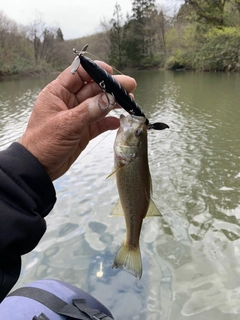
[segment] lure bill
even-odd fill
[[[120,83],[116,81],[114,77],[113,77],[102,68],[89,58],[84,55],[87,49],[88,45],[85,45],[81,51],[77,51],[76,49],[73,49],[73,52],[77,55],[74,60],[71,66],[71,73],[75,74],[80,64],[84,69],[91,77],[100,87],[105,93],[111,94],[115,101],[117,103],[131,115],[143,117],[146,119],[146,125],[148,129],[162,130],[170,127],[166,123],[159,122],[151,124],[141,109],[137,104],[127,92],[120,84]]]

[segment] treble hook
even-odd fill
[[[99,85],[106,97],[108,102],[108,105],[106,107],[101,106],[98,102],[99,107],[103,110],[107,109],[109,106],[109,105],[114,106],[116,105],[116,101],[115,97],[113,93],[107,93],[106,88],[106,86],[104,80],[100,82]],[[111,101],[110,96],[109,98],[109,94],[113,99],[113,101]]]

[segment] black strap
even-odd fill
[[[107,320],[112,319],[97,310],[89,308],[84,299],[79,299],[75,300],[75,306],[67,304],[66,302],[59,298],[55,295],[45,290],[39,288],[31,287],[24,287],[19,289],[18,289],[8,295],[9,296],[21,296],[29,298],[39,302],[56,313],[65,316],[80,320],[88,320],[90,319],[95,320],[102,319]],[[78,306],[79,305],[83,310],[79,309]]]
[[[87,304],[85,299],[74,299],[73,302],[74,305],[80,310],[84,313],[91,317],[90,318],[90,319],[94,319],[99,320],[97,319],[102,320],[100,319],[108,320],[112,319],[106,315],[100,312],[99,310],[95,309],[91,309]]]

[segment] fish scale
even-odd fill
[[[113,268],[123,268],[135,276],[140,279],[142,275],[142,264],[139,243],[141,228],[143,220],[146,216],[160,216],[160,213],[151,198],[151,177],[148,162],[147,133],[147,129],[144,117],[130,116],[120,115],[120,127],[117,133],[114,145],[114,168],[113,172],[116,174],[116,178],[119,195],[119,200],[113,209],[112,216],[117,215],[122,215],[125,217],[126,231],[126,237],[124,242],[118,251],[113,263]]]

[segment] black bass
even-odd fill
[[[139,245],[139,240],[141,229],[143,219],[147,216],[159,216],[161,215],[151,198],[152,185],[148,162],[147,130],[146,119],[142,117],[128,115],[128,116],[120,115],[120,127],[117,133],[114,145],[114,171],[116,178],[119,195],[119,200],[113,210],[112,215],[124,215],[126,226],[126,238],[123,244],[117,253],[113,263],[113,268],[123,268],[131,273],[135,276],[140,279],[142,274],[142,263]]]

